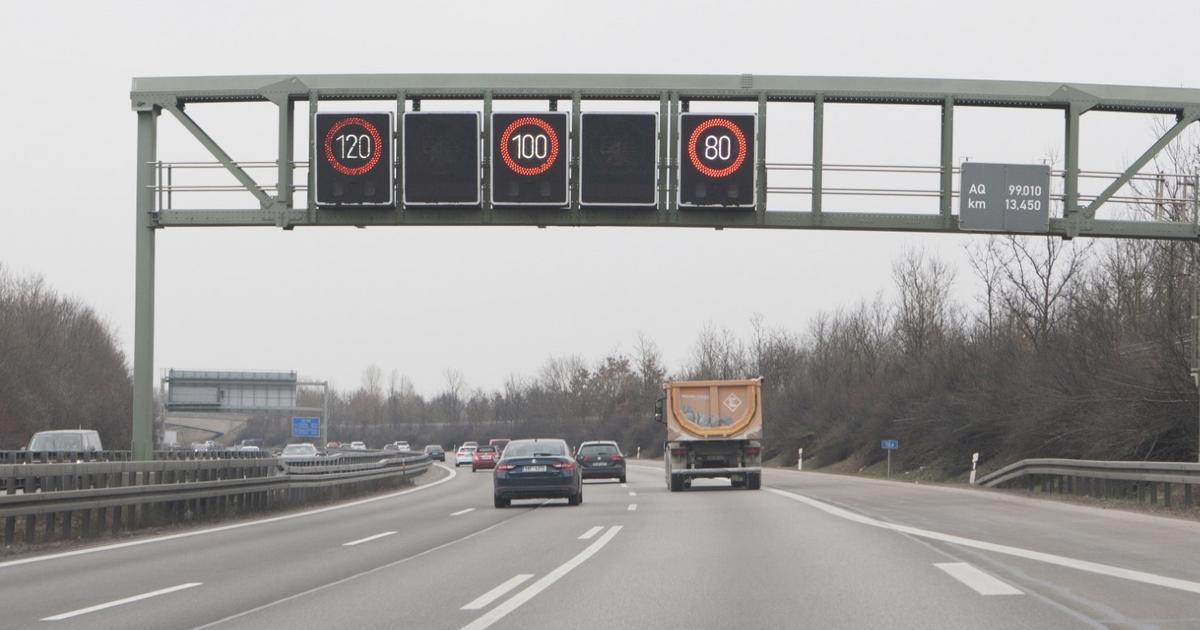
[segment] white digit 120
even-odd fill
[[[369,159],[372,153],[371,138],[365,134],[358,135],[354,134],[340,134],[334,139],[338,141],[342,159]]]

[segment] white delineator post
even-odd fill
[[[635,458],[638,459],[640,459],[640,446],[637,446],[636,449],[636,454]]]
[[[979,457],[979,453],[977,452],[972,454],[972,462],[971,469],[969,477],[969,485],[975,485],[976,479],[976,470],[977,462]]]
[[[798,448],[798,460],[797,469],[798,471],[802,470],[803,452],[803,448]]]

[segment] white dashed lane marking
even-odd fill
[[[593,537],[602,530],[603,530],[603,526],[594,526],[578,537],[578,539],[583,540],[587,540]]]
[[[354,546],[379,539],[396,534],[396,531],[387,531],[360,539],[348,542],[341,545],[346,547]]]
[[[187,583],[108,602],[44,618],[43,621],[58,621],[130,603],[199,586],[203,583]]]
[[[460,610],[478,610],[484,608],[496,600],[532,577],[532,574],[518,574],[463,606]]]
[[[959,562],[957,563],[935,563],[934,566],[971,588],[981,595],[991,596],[996,595],[1022,595],[1021,591],[983,571],[967,563]]]

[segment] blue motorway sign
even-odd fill
[[[881,440],[881,449],[894,450],[898,449],[898,440]]]
[[[320,418],[316,417],[292,417],[292,427],[291,436],[298,438],[319,438],[321,434],[320,427]]]

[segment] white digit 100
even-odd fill
[[[705,137],[704,157],[708,160],[729,160],[732,153],[732,138],[728,135],[709,135]]]
[[[512,136],[510,141],[515,144],[515,152],[517,158],[524,159],[545,159],[549,152],[549,144],[548,137],[544,134],[518,134]]]
[[[334,139],[338,141],[341,155],[341,159],[370,159],[372,153],[371,138],[365,134],[360,135],[350,134],[340,134]]]

